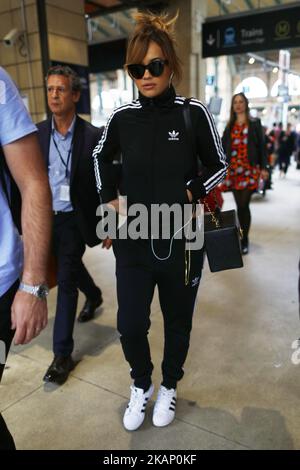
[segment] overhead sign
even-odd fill
[[[296,47],[300,47],[300,4],[296,6],[283,8],[245,16],[241,15],[214,21],[208,21],[203,24],[202,33],[202,55],[204,58],[248,52]]]

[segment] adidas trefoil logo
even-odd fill
[[[200,280],[200,277],[195,277],[192,281],[192,287],[194,287],[198,285]]]
[[[168,140],[171,141],[179,141],[179,132],[177,132],[174,130],[170,132],[168,132],[169,136]]]

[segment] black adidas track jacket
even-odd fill
[[[183,105],[185,98],[177,95],[172,87],[159,96],[151,99],[140,94],[138,99],[115,110],[109,119],[101,139],[95,148],[93,154],[97,188],[103,204],[117,198],[117,187],[113,169],[113,162],[121,153],[122,159],[122,182],[123,194],[127,196],[128,208],[131,204],[142,203],[148,207],[152,204],[159,204],[188,203],[186,189],[190,190],[195,201],[206,195],[223,180],[226,172],[227,165],[221,141],[213,119],[206,107],[199,101],[191,98],[190,105],[191,117],[196,143],[196,149],[204,169],[202,175],[198,176],[197,163],[195,157],[191,153],[183,115]]]

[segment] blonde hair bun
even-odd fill
[[[167,13],[163,13],[159,15],[148,12],[139,12],[134,14],[133,18],[136,22],[135,32],[138,32],[140,30],[154,29],[163,31],[164,32],[173,38],[174,37],[175,25],[179,14],[178,10],[174,17],[172,17]]]

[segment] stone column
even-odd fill
[[[173,0],[170,4],[170,10],[173,14],[179,9],[179,17],[177,22],[176,33],[178,45],[178,52],[183,64],[183,79],[181,84],[177,87],[177,91],[186,97],[193,96],[205,102],[206,67],[204,58],[202,60],[202,49],[201,38],[202,24],[206,18],[207,10],[207,0]]]
[[[46,0],[47,10],[48,37],[49,39],[49,60],[66,62],[68,63],[88,66],[87,34],[84,10],[84,0]]]
[[[26,31],[26,36],[20,36],[15,43],[8,47],[1,41],[0,43],[0,63],[7,71],[16,83],[32,116],[34,121],[38,121],[44,118],[46,109],[45,107],[44,86],[39,35],[38,20],[36,4],[36,0],[0,0],[0,28],[1,40],[12,30],[16,28],[19,32]]]
[[[15,44],[10,47],[6,47],[3,42],[0,42],[0,64],[5,68],[15,81],[28,106],[33,119],[37,122],[45,118],[47,112],[44,79],[48,64],[52,61],[88,66],[88,45],[84,9],[84,0],[46,0],[38,5],[38,0],[0,0],[0,29],[1,39],[15,27],[20,31],[26,31],[26,35],[19,38]],[[45,22],[42,27],[41,18],[41,11],[45,13],[44,18]],[[43,30],[39,30],[40,23]]]
[[[49,54],[50,61],[63,62],[71,65],[88,66],[88,42],[84,6],[84,0],[46,0],[46,9],[48,36]],[[82,117],[89,120],[91,115],[81,115]]]

